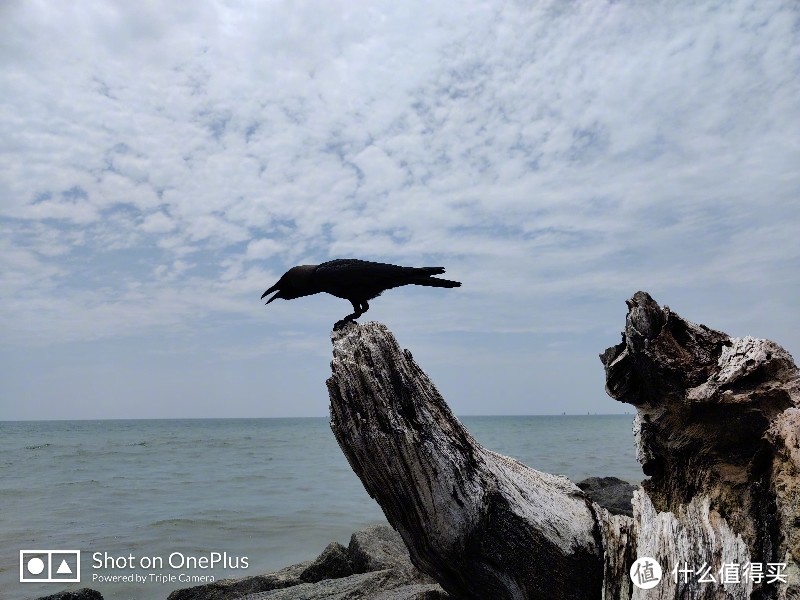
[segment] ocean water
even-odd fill
[[[378,505],[367,495],[339,448],[325,418],[288,419],[0,422],[0,599],[25,599],[87,586],[100,590],[106,599],[165,599],[173,589],[191,586],[194,582],[167,580],[171,577],[240,577],[262,573],[315,557],[332,540],[346,545],[353,530],[386,521]],[[575,481],[591,476],[616,476],[635,483],[643,478],[634,454],[630,415],[465,417],[461,420],[481,444],[540,470],[565,475]],[[81,551],[81,583],[20,583],[20,550],[67,549]],[[92,577],[109,575],[142,576],[146,582],[98,582]],[[223,556],[224,567],[202,568],[202,561],[215,558],[214,552]],[[95,553],[105,565],[96,569]]]

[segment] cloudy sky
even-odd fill
[[[624,300],[641,288],[685,317],[734,334],[768,337],[800,355],[800,5],[791,0],[695,1],[372,2],[226,1],[167,2],[4,0],[0,10],[0,419],[325,416],[332,323],[351,311],[348,302],[325,295],[263,306],[258,297],[290,266],[352,256],[416,266],[441,265],[464,286],[456,290],[399,288],[372,302],[368,317],[386,323],[432,377],[457,414],[611,413],[627,409],[605,396],[599,352],[618,341],[626,310]]]

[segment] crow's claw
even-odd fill
[[[349,323],[355,323],[355,319],[350,319],[346,318],[336,322],[333,327],[333,331],[338,331],[344,328],[344,326],[348,324]]]

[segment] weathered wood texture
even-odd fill
[[[639,292],[631,298],[622,342],[600,355],[606,369],[607,391],[612,397],[637,407],[634,428],[638,458],[649,478],[633,500],[637,555],[655,557],[666,571],[665,580],[654,590],[634,590],[633,598],[775,598],[800,598],[800,417],[800,377],[791,356],[774,342],[747,337],[738,339],[683,319],[666,307],[660,307],[647,293]],[[743,577],[737,582],[721,583],[720,571],[725,563],[743,566],[751,562],[762,564],[766,575],[769,563],[786,563],[785,582],[753,582],[751,577]],[[705,563],[718,583],[699,583],[696,576],[676,581],[669,572],[676,565],[698,569]]]
[[[586,599],[800,599],[800,378],[791,356],[771,341],[732,337],[682,319],[641,291],[631,298],[622,342],[602,353],[610,396],[637,407],[634,430],[638,456],[649,479],[633,495],[633,518],[611,514],[586,498],[568,479],[543,473],[481,447],[457,420],[426,375],[381,323],[351,324],[333,333],[334,356],[329,387],[332,429],[352,468],[408,546],[413,563],[456,598],[505,599],[565,598]],[[721,583],[720,571],[726,563],[741,566],[762,563],[766,575],[769,562],[787,564],[778,582],[740,577],[738,582]],[[628,572],[636,556],[655,557],[665,571],[658,587],[646,591],[633,586]],[[699,569],[705,564],[718,583],[700,583],[696,575],[675,580],[671,572],[675,566]]]
[[[577,486],[565,478],[536,471],[516,461],[482,448],[459,422],[409,352],[401,350],[391,333],[381,323],[351,324],[333,334],[334,347],[333,374],[328,383],[331,405],[331,426],[344,453],[370,495],[379,502],[387,518],[404,539],[414,564],[437,580],[446,591],[458,598],[494,599],[563,598],[586,600],[601,597],[603,570],[601,535],[591,504]]]

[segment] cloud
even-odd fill
[[[142,230],[148,233],[166,233],[174,230],[176,226],[172,219],[162,211],[157,211],[147,215],[143,220],[141,226]]]
[[[263,260],[271,257],[281,251],[282,248],[280,244],[270,239],[260,239],[249,242],[246,250],[245,257],[249,260]]]
[[[620,327],[610,320],[621,300],[641,286],[700,313],[735,326],[739,314],[751,328],[784,333],[787,347],[800,345],[790,304],[800,291],[796,273],[800,145],[790,133],[800,129],[798,8],[790,3],[743,1],[728,5],[618,2],[459,3],[248,3],[203,1],[189,5],[131,4],[108,1],[91,4],[4,3],[0,9],[0,85],[5,92],[0,107],[0,223],[4,237],[0,294],[4,299],[3,338],[12,345],[124,340],[173,330],[178,341],[198,327],[218,332],[214,348],[263,348],[263,341],[242,344],[219,332],[242,322],[298,331],[297,352],[312,342],[316,325],[341,316],[339,301],[302,300],[319,312],[253,305],[259,294],[290,266],[349,255],[410,264],[442,264],[465,285],[444,302],[404,289],[373,303],[414,332],[505,334],[585,336]]]

